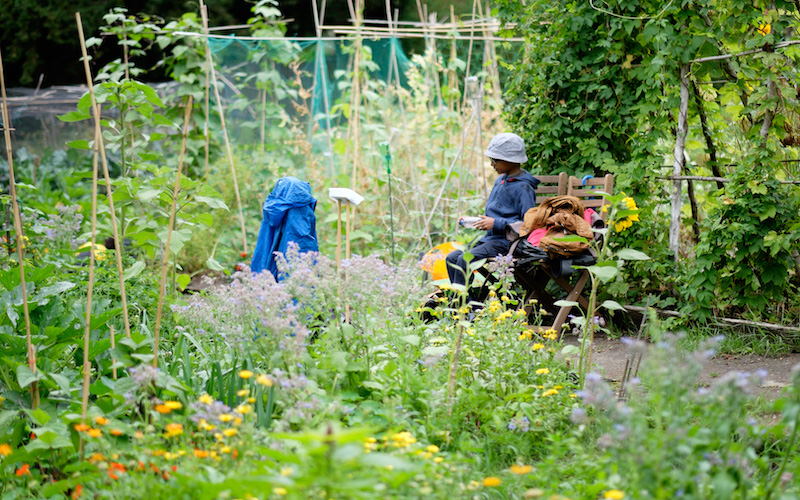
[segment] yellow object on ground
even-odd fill
[[[451,252],[457,249],[457,242],[448,242],[435,246],[424,255],[419,264],[420,268],[429,273],[434,281],[448,278],[445,257]]]

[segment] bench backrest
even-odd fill
[[[535,190],[537,204],[541,203],[544,199],[554,196],[567,194],[567,188],[568,178],[567,173],[563,172],[557,175],[534,175],[540,182]]]
[[[603,177],[595,178],[589,178],[585,182],[574,176],[569,177],[568,185],[566,194],[572,196],[579,198],[587,208],[593,208],[605,221],[608,213],[602,210],[602,206],[610,203],[605,198],[594,193],[600,191],[613,195],[613,174],[608,174]]]

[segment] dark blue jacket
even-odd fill
[[[486,204],[485,212],[486,216],[494,218],[494,225],[482,239],[482,241],[493,239],[505,239],[505,229],[506,225],[523,219],[525,212],[536,205],[535,187],[541,182],[523,169],[517,176],[509,177],[504,174],[496,180]]]
[[[316,232],[316,219],[314,212],[317,200],[311,195],[311,188],[308,182],[302,181],[294,177],[286,177],[279,180],[263,205],[263,219],[251,264],[251,271],[260,272],[265,269],[269,271],[280,281],[274,255],[275,252],[285,253],[289,242],[297,243],[301,252],[318,251],[318,244]]]

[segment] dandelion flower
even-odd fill
[[[500,478],[492,476],[491,476],[484,478],[482,482],[483,486],[488,487],[496,487],[502,484],[502,480]]]
[[[540,368],[535,371],[536,374],[542,375],[546,375],[550,373],[550,372],[549,368],[545,368]]]
[[[249,370],[241,370],[238,374],[240,378],[245,379],[245,380],[250,378],[253,376],[253,372]]]

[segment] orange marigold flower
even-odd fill
[[[183,434],[183,428],[182,424],[176,423],[170,423],[165,426],[166,434],[165,432],[166,437],[172,437],[177,436]]]
[[[162,414],[167,414],[171,412],[172,408],[164,404],[159,404],[154,407],[156,411]]]
[[[108,469],[107,473],[110,478],[114,480],[115,480],[119,479],[119,475],[118,477],[114,472],[113,469]]]
[[[114,428],[116,429],[110,429],[110,434],[114,436],[120,436],[124,435],[124,432],[122,430]]]
[[[109,464],[109,468],[122,472],[126,472],[126,466],[120,463],[116,462],[112,462]]]
[[[81,484],[78,484],[74,489],[69,497],[73,500],[74,500],[80,497],[82,493],[83,488]]]
[[[102,431],[96,428],[92,428],[87,431],[87,435],[93,438],[98,438],[102,436]]]
[[[496,487],[503,483],[501,479],[497,477],[490,476],[485,478],[484,478],[482,482],[483,486],[488,487]]]
[[[105,460],[105,457],[100,453],[93,453],[89,458],[89,462],[92,463]]]
[[[194,451],[194,455],[199,458],[206,458],[209,456],[209,452],[204,450],[195,449]]]
[[[30,465],[28,464],[23,464],[20,468],[15,471],[16,476],[31,475],[30,470]]]
[[[110,420],[102,416],[96,416],[94,420],[96,424],[101,425],[101,426],[107,424],[109,421]]]
[[[84,432],[89,430],[91,428],[87,425],[82,423],[74,426],[74,429],[79,432]]]
[[[11,454],[12,453],[12,449],[10,445],[6,443],[2,443],[4,444],[0,444],[0,456],[5,457]]]

